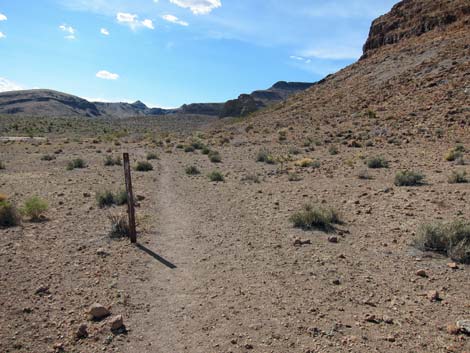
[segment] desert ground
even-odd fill
[[[4,141],[0,146],[5,169],[0,170],[0,192],[19,205],[34,194],[47,201],[50,206],[41,222],[22,221],[20,226],[0,230],[0,310],[0,352],[199,352],[203,353],[254,352],[470,352],[470,338],[455,328],[456,322],[469,318],[469,267],[440,254],[420,251],[412,245],[421,224],[437,221],[449,221],[470,216],[468,184],[447,182],[452,172],[468,170],[468,165],[445,160],[446,153],[458,144],[470,148],[466,129],[398,140],[377,136],[364,143],[345,143],[347,137],[331,139],[294,125],[280,131],[275,126],[259,129],[247,121],[223,125],[203,124],[177,132],[165,132],[156,122],[151,134],[129,132],[111,138],[93,134],[93,128],[69,137],[63,133],[43,134],[48,140]],[[105,156],[119,156],[128,151],[134,164],[154,152],[159,158],[150,160],[154,170],[146,172],[132,171],[138,223],[138,245],[131,245],[128,238],[111,239],[109,214],[126,214],[126,206],[98,207],[95,195],[107,189],[114,192],[124,187],[123,166],[104,166]],[[303,230],[294,227],[289,218],[307,203],[335,208],[343,221],[332,229]],[[419,171],[425,175],[423,186],[395,186],[395,173],[405,170]],[[90,306],[97,303],[110,310],[110,315],[101,320],[90,319]],[[200,148],[201,144],[219,152],[222,161],[213,164]],[[367,160],[381,155],[389,164],[387,168],[367,168]],[[84,160],[87,168],[66,170],[67,163],[76,157]],[[122,315],[125,326],[111,332],[110,323],[116,315]],[[211,182],[207,175],[216,169],[225,177],[223,182]],[[270,163],[256,161],[261,150],[273,157]],[[188,175],[185,168],[195,165],[201,174]],[[41,160],[44,155],[56,156],[52,161]],[[464,153],[464,164],[470,156]]]

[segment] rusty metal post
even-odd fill
[[[133,192],[132,188],[131,173],[129,158],[129,153],[123,153],[123,157],[126,188],[127,194],[128,207],[129,227],[130,232],[129,236],[132,244],[137,242],[136,233],[135,213]]]

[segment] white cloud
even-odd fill
[[[7,20],[7,16],[1,13],[0,14],[0,21],[6,21]]]
[[[109,36],[110,34],[110,32],[105,28],[101,28],[100,31],[101,34],[105,36]]]
[[[190,25],[188,23],[177,18],[176,16],[168,14],[169,15],[165,15],[161,17],[166,21],[173,23],[178,24],[182,26],[186,26]]]
[[[1,77],[0,78],[0,92],[12,91],[21,90],[26,89],[20,85],[5,78]]]
[[[213,10],[222,6],[221,0],[170,0],[170,2],[180,7],[184,8],[188,8],[196,15],[201,15],[210,13]]]
[[[326,47],[322,48],[315,48],[302,51],[302,56],[309,58],[325,59],[332,60],[341,60],[358,59],[362,54],[361,48],[349,47]]]
[[[2,32],[0,32],[0,39],[6,38],[6,35]]]
[[[117,21],[121,24],[128,25],[132,30],[136,30],[136,29],[141,27],[145,27],[149,29],[154,29],[153,21],[149,19],[145,19],[141,21],[138,19],[138,15],[135,14],[119,12],[116,16]]]
[[[72,27],[68,25],[64,24],[63,24],[59,26],[59,29],[65,33],[66,33],[65,39],[73,40],[77,37],[75,37],[76,30]]]
[[[108,80],[117,80],[119,77],[119,75],[115,73],[111,73],[111,72],[104,70],[102,70],[96,73],[96,75],[97,78]]]

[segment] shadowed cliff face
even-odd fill
[[[394,6],[392,10],[387,14],[376,19],[372,24],[370,31],[369,37],[363,48],[365,56],[369,55],[372,51],[386,45],[394,44],[404,39],[419,36],[430,31],[435,30],[443,29],[452,24],[459,21],[463,21],[469,24],[468,16],[470,13],[470,1],[466,0],[404,0]]]

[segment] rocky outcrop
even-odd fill
[[[470,13],[470,1],[466,0],[403,0],[394,6],[389,13],[376,19],[372,24],[369,36],[363,48],[364,54],[363,58],[369,56],[374,50],[384,46],[394,44],[408,38],[420,36],[430,31],[442,29],[452,24],[461,20],[466,21],[468,26],[468,16]]]

